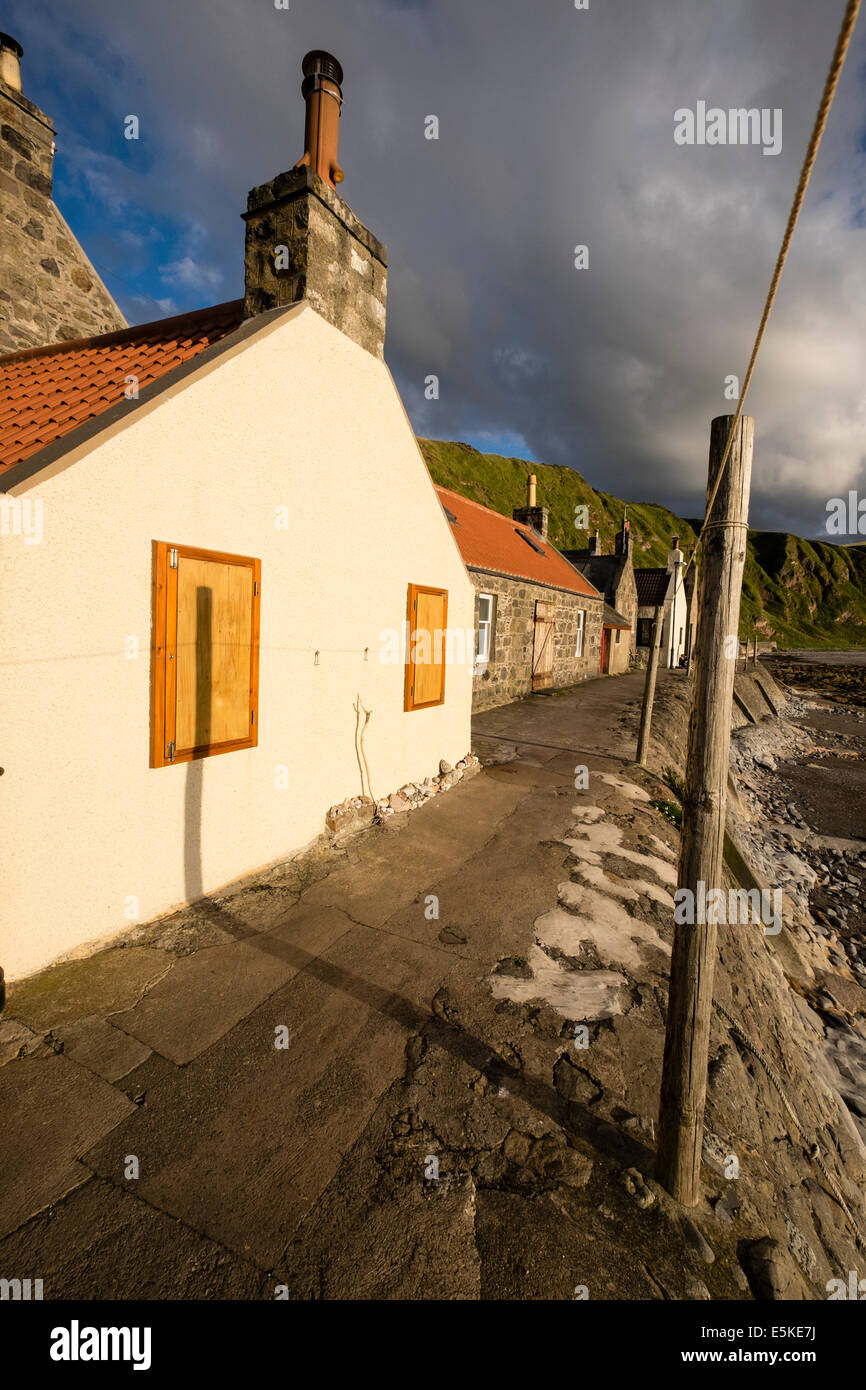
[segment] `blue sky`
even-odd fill
[[[78,0],[3,0],[0,25],[23,43],[23,91],[53,118],[57,132],[55,199],[131,323],[236,297],[243,292],[243,212],[248,189],[292,165],[303,151],[300,57],[311,47],[330,48],[345,66],[341,194],[390,250],[387,358],[418,433],[577,468],[597,487],[633,500],[658,500],[689,516],[701,513],[710,419],[732,409],[723,392],[726,376],[743,373],[842,12],[842,0],[665,0],[593,0],[585,13],[566,0],[295,0],[278,12],[272,0]],[[757,428],[752,524],[820,534],[828,497],[866,488],[866,220],[864,216],[866,23],[861,21],[749,399]],[[777,158],[754,148],[677,147],[673,139],[674,111],[698,102],[783,110],[785,140]],[[423,382],[431,372],[440,378],[439,400],[426,401]],[[440,140],[424,140],[425,116],[440,116]],[[573,268],[577,243],[589,245],[589,270]],[[124,139],[124,118],[138,116],[140,140]]]

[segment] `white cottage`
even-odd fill
[[[371,712],[364,746],[373,788],[380,797],[464,757],[470,744],[474,593],[383,356],[386,253],[337,195],[336,137],[316,105],[339,104],[341,71],[328,54],[305,59],[308,142],[302,166],[249,194],[245,300],[102,336],[34,348],[0,358],[0,609],[3,839],[0,962],[11,979],[210,892],[304,847],[322,832],[328,807],[365,790],[356,747],[357,702]],[[410,645],[408,666],[394,656],[407,625],[433,638]],[[470,635],[452,651],[436,638],[446,629]]]

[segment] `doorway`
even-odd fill
[[[552,685],[552,677],[554,646],[554,622],[555,604],[548,602],[536,601],[535,607],[532,664],[532,691],[548,688]]]

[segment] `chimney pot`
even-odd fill
[[[528,479],[527,492],[527,506],[533,509],[536,505],[536,492],[537,482],[536,475],[530,475]]]
[[[14,90],[18,92],[22,92],[20,60],[23,54],[23,48],[15,39],[5,32],[0,32],[0,80]]]
[[[339,62],[333,55],[321,50],[313,50],[304,57],[302,64],[304,78],[301,89],[306,105],[305,136],[305,151],[297,166],[309,166],[333,188],[343,180],[344,174],[338,163],[339,120],[341,116],[343,71]]]

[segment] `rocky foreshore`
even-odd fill
[[[730,807],[729,825],[749,860],[768,885],[783,889],[789,949],[783,952],[788,978],[820,1039],[819,1056],[823,1077],[840,1092],[862,1137],[866,1139],[866,951],[866,919],[862,905],[866,879],[866,813],[863,809],[866,786],[866,711],[818,695],[815,699],[799,686],[796,693],[789,688],[781,717],[746,725],[733,732],[731,754],[736,794]]]

